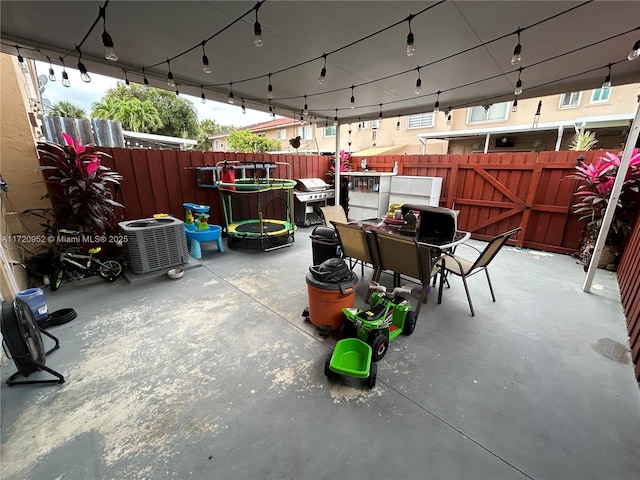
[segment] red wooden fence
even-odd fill
[[[620,287],[622,304],[626,316],[630,342],[632,360],[635,366],[635,374],[636,378],[640,383],[640,263],[638,260],[640,257],[640,218],[636,217],[635,227],[634,227],[628,238],[625,249],[617,270],[618,280]]]

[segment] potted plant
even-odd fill
[[[41,164],[40,169],[45,172],[45,182],[49,188],[45,197],[51,198],[57,226],[85,232],[103,233],[109,231],[115,216],[115,207],[124,207],[113,199],[122,179],[120,174],[103,165],[101,159],[111,157],[104,152],[88,150],[89,145],[82,145],[80,136],[75,142],[70,136],[63,132],[62,134],[67,144],[66,146],[50,142],[39,142],[37,148]]]
[[[581,215],[580,220],[587,220],[583,236],[581,250],[578,255],[584,263],[586,269],[591,257],[608,203],[621,160],[619,155],[611,152],[606,152],[591,164],[579,162],[570,178],[577,180],[579,184],[574,195],[579,201],[572,205],[574,212]],[[616,207],[610,229],[607,236],[605,251],[598,266],[603,267],[615,266],[615,259],[621,253],[626,235],[630,231],[632,221],[637,210],[638,190],[640,183],[640,150],[634,149],[629,166]]]

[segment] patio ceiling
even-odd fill
[[[106,8],[106,29],[112,36],[119,59],[115,63],[104,59],[101,20],[82,45],[82,59],[89,71],[123,79],[125,69],[131,82],[142,83],[142,66],[152,86],[167,89],[168,58],[180,92],[200,96],[203,90],[207,98],[225,102],[232,82],[236,105],[244,98],[246,107],[266,111],[268,75],[272,71],[273,105],[277,114],[299,118],[306,96],[310,115],[322,122],[337,115],[341,122],[379,118],[380,110],[385,117],[432,111],[438,90],[441,109],[487,104],[512,100],[520,66],[523,86],[522,98],[536,98],[551,94],[600,87],[608,71],[607,64],[612,64],[611,78],[614,85],[640,81],[640,60],[630,61],[626,58],[634,43],[640,39],[640,15],[636,1],[551,2],[533,1],[461,1],[427,2],[378,1],[268,1],[257,9],[264,43],[261,48],[254,47],[255,2],[229,1],[176,2],[111,1]],[[66,67],[75,67],[78,55],[73,46],[80,45],[104,2],[3,1],[1,23],[2,51],[14,55],[18,44],[24,57],[42,60],[49,54],[60,77],[60,55],[66,55]],[[415,55],[405,55],[409,15],[424,11],[410,21],[415,40]],[[514,67],[510,62],[517,40],[516,30],[521,27],[522,63]],[[225,29],[204,45],[213,73],[202,73],[202,41]],[[327,53],[326,82],[320,85],[317,79],[323,66],[322,54]],[[419,67],[423,93],[414,93]],[[343,49],[347,45],[381,30],[385,31]],[[350,108],[351,86],[354,85],[355,108]],[[71,87],[81,79],[71,74]]]

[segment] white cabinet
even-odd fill
[[[374,218],[381,218],[388,210],[391,180],[396,174],[387,172],[349,172],[340,174],[349,178],[349,207],[348,216],[349,220],[360,220]]]
[[[406,203],[426,205],[439,206],[440,197],[442,186],[442,178],[438,177],[408,176],[394,176],[391,180],[389,203]]]

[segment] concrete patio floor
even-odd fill
[[[61,348],[47,357],[47,365],[66,376],[64,385],[6,387],[4,380],[16,370],[11,360],[2,359],[2,479],[286,479],[636,479],[640,470],[640,392],[631,367],[625,322],[614,272],[598,271],[591,294],[582,292],[583,270],[570,256],[504,247],[490,268],[498,302],[492,304],[484,276],[469,279],[477,316],[471,318],[460,278],[453,278],[439,306],[435,289],[422,307],[414,335],[395,340],[378,366],[378,383],[372,390],[354,378],[326,379],[322,366],[337,339],[319,337],[317,328],[300,317],[307,300],[305,277],[311,258],[310,228],[298,230],[293,246],[268,253],[246,250],[204,251],[202,260],[192,262],[180,281],[156,274],[107,284],[95,278],[64,286],[57,292],[45,292],[50,311],[71,306],[79,315],[73,322],[48,329],[61,340]],[[365,280],[359,283],[356,305],[364,305],[365,285],[372,272],[365,270]]]

